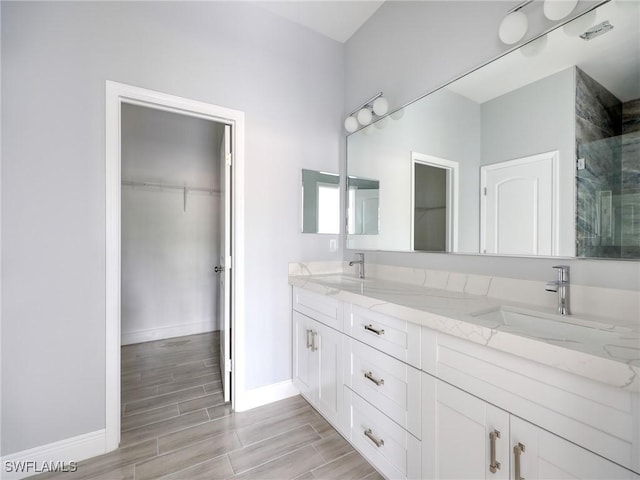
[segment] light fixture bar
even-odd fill
[[[518,11],[528,5],[534,1],[535,0],[525,0],[524,2],[513,8],[507,12],[507,15],[514,12]]]
[[[348,116],[351,116],[355,114],[363,108],[367,106],[369,106],[378,98],[382,96],[383,96],[383,92],[379,92],[367,101],[362,104],[357,108],[351,112]],[[528,1],[532,1],[534,0],[530,0]]]

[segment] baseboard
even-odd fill
[[[121,332],[121,345],[126,345],[146,342],[182,336],[204,333],[216,330],[214,322],[200,322],[194,323],[155,328],[130,332]]]
[[[105,445],[105,429],[62,440],[5,456],[1,460],[0,479],[5,480],[16,480],[31,476],[44,471],[72,471],[77,462],[106,453]]]
[[[251,409],[293,396],[298,395],[299,391],[293,384],[292,380],[285,381],[260,387],[246,391],[239,395],[235,403],[235,411],[239,412]]]

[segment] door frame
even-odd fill
[[[126,103],[232,125],[232,144],[233,160],[231,220],[232,246],[231,314],[233,363],[232,380],[232,409],[244,393],[244,354],[241,341],[244,330],[244,133],[244,112],[190,99],[107,80],[105,95],[106,118],[105,157],[106,189],[106,263],[105,294],[106,307],[105,380],[105,453],[117,449],[120,441],[121,393],[120,389],[121,363],[121,173],[121,104]]]

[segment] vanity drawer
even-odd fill
[[[346,427],[345,432],[354,447],[387,478],[392,479],[406,478],[417,479],[421,477],[421,445],[419,440],[398,425],[358,395],[345,386],[344,390],[345,414]]]
[[[419,370],[368,346],[356,340],[347,339],[345,345],[344,378],[345,384],[386,415],[418,438],[421,438],[421,374]]]
[[[294,286],[293,291],[292,305],[293,309],[327,325],[337,330],[342,331],[343,317],[343,310],[342,303],[336,299],[331,297],[314,293]]]
[[[420,369],[420,360],[421,328],[416,324],[371,311],[355,305],[347,305],[346,310],[344,328],[344,332],[356,339],[415,367]]]

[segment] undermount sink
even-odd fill
[[[317,276],[314,280],[319,283],[331,286],[359,286],[366,282],[366,279],[362,279],[341,274],[330,274],[328,275],[321,275]]]
[[[595,342],[600,343],[620,337],[621,331],[625,329],[608,324],[591,321],[573,317],[567,317],[505,306],[498,306],[491,309],[474,313],[471,315],[488,323],[498,330],[555,342]]]

